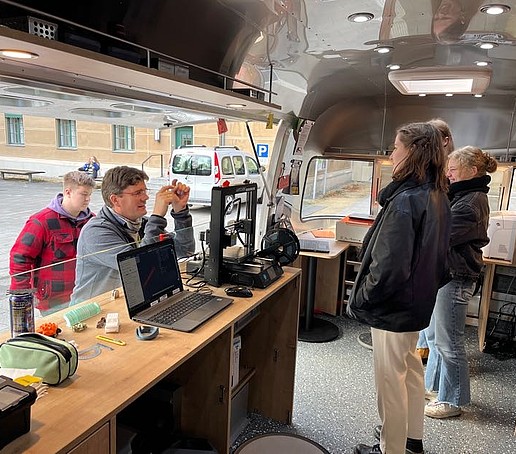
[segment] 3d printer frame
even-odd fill
[[[255,246],[257,197],[257,183],[252,183],[221,187],[212,187],[212,193],[211,216],[209,238],[209,254],[204,271],[204,278],[210,285],[219,286],[224,283],[224,249],[232,244],[232,238],[237,234],[242,241],[244,249],[242,260],[254,256]],[[236,220],[230,224],[226,223],[226,216],[234,204],[238,210]],[[241,219],[240,212],[245,203],[245,217]]]

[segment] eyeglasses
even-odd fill
[[[147,188],[132,192],[122,192],[119,194],[125,194],[137,197],[140,197],[144,195],[149,195],[150,191],[151,190]]]

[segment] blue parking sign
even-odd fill
[[[262,158],[268,158],[268,154],[269,148],[268,144],[257,144],[257,152],[259,157]]]

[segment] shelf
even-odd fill
[[[257,369],[253,368],[244,368],[240,370],[240,374],[244,376],[243,377],[235,387],[231,390],[231,394],[232,398],[237,395],[240,390],[248,383],[255,374]]]

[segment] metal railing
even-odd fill
[[[164,159],[163,154],[152,154],[148,156],[141,164],[142,171],[144,171],[144,165],[152,158],[158,156],[160,157],[160,177],[164,177]]]
[[[269,89],[264,88],[210,69],[160,52],[119,37],[97,30],[52,14],[24,5],[12,0],[0,0],[0,3],[16,7],[33,14],[45,16],[46,18],[51,19],[94,34],[106,38],[131,46],[144,52],[146,61],[145,66],[151,69],[151,60],[152,56],[164,58],[171,62],[191,68],[195,68],[205,72],[222,78],[224,90],[231,90],[230,86],[234,83],[240,83],[245,87],[255,89],[263,93],[268,95],[268,102],[272,104],[272,95],[278,95],[272,90],[273,74],[273,64],[269,65],[270,72],[269,77]]]

